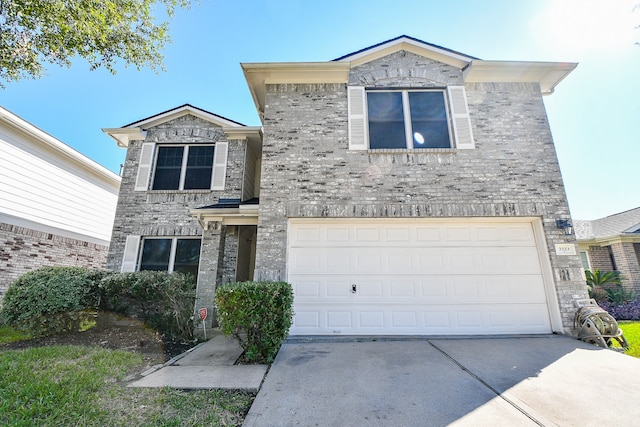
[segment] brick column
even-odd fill
[[[210,225],[203,233],[198,278],[198,282],[196,290],[196,300],[194,310],[196,333],[198,335],[202,333],[202,322],[198,322],[197,311],[204,306],[208,311],[208,317],[205,322],[208,329],[217,326],[217,320],[213,304],[217,285],[221,276],[220,263],[224,256],[224,240],[222,232],[222,227],[218,223]]]

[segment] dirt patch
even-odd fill
[[[193,347],[197,343],[170,339],[145,326],[143,322],[136,319],[123,317],[112,313],[101,312],[97,314],[95,326],[83,332],[74,332],[11,343],[0,347],[2,349],[16,349],[54,345],[77,345],[98,346],[103,348],[133,351],[141,353],[145,364],[151,366],[163,363]]]

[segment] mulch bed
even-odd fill
[[[139,320],[122,317],[112,313],[100,312],[97,317],[95,326],[86,331],[80,332],[71,332],[58,335],[16,342],[0,346],[0,350],[11,349],[17,349],[55,345],[75,345],[98,346],[103,348],[133,351],[141,353],[146,364],[151,366],[163,363],[196,345],[194,342],[186,342],[166,337],[147,327]]]

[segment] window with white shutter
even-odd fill
[[[141,148],[140,159],[138,164],[138,168],[134,190],[137,191],[146,191],[149,186],[149,179],[151,174],[153,158],[154,158],[154,153],[155,143],[143,143]]]
[[[464,86],[457,86],[444,89],[371,89],[367,90],[363,87],[348,87],[349,143],[349,150],[404,149],[431,149],[444,148],[471,149],[475,148]]]
[[[149,190],[179,191],[188,190],[224,190],[228,152],[228,141],[221,141],[214,144],[193,144],[189,145],[159,144],[153,149],[154,144],[149,144],[152,148],[143,147],[136,187],[138,191]],[[147,153],[152,152],[150,161]],[[151,175],[151,185],[147,184]]]
[[[126,237],[123,258],[121,266],[121,272],[132,272],[136,271],[137,264],[138,258],[138,254],[141,238],[141,236],[137,235],[130,235]]]
[[[225,183],[226,177],[226,168],[228,152],[228,141],[221,141],[216,144],[215,149],[213,164],[213,172],[211,190],[224,190]]]

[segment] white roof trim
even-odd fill
[[[578,63],[542,62],[506,61],[495,61],[473,60],[469,66],[463,70],[463,76],[466,83],[487,82],[527,82],[540,84],[541,92],[545,95],[553,93],[555,88],[571,71],[577,67]]]
[[[403,50],[460,68],[462,68],[470,62],[473,58],[444,49],[425,43],[420,42],[406,37],[402,37],[368,49],[340,59],[336,62],[349,62],[353,66],[360,65],[374,60],[398,51]]]
[[[72,162],[90,171],[93,175],[114,186],[119,187],[121,179],[120,176],[91,159],[83,155],[66,144],[45,132],[23,119],[2,107],[0,107],[0,122],[4,123],[15,130],[28,135],[35,142],[58,153]]]
[[[124,128],[129,128],[138,127],[142,129],[150,128],[186,115],[192,115],[207,121],[218,125],[222,127],[244,127],[240,124],[211,113],[206,112],[188,105],[183,106],[179,107],[131,124]]]
[[[332,62],[314,62],[302,63],[298,62],[282,63],[242,63],[241,65],[255,105],[261,118],[264,112],[266,92],[266,84],[303,84],[326,83],[347,83],[350,68],[350,63]]]
[[[130,141],[139,140],[144,140],[146,136],[146,131],[142,131],[140,128],[136,127],[137,128],[103,128],[102,131],[111,137],[116,141],[118,146],[122,148],[127,148]]]

